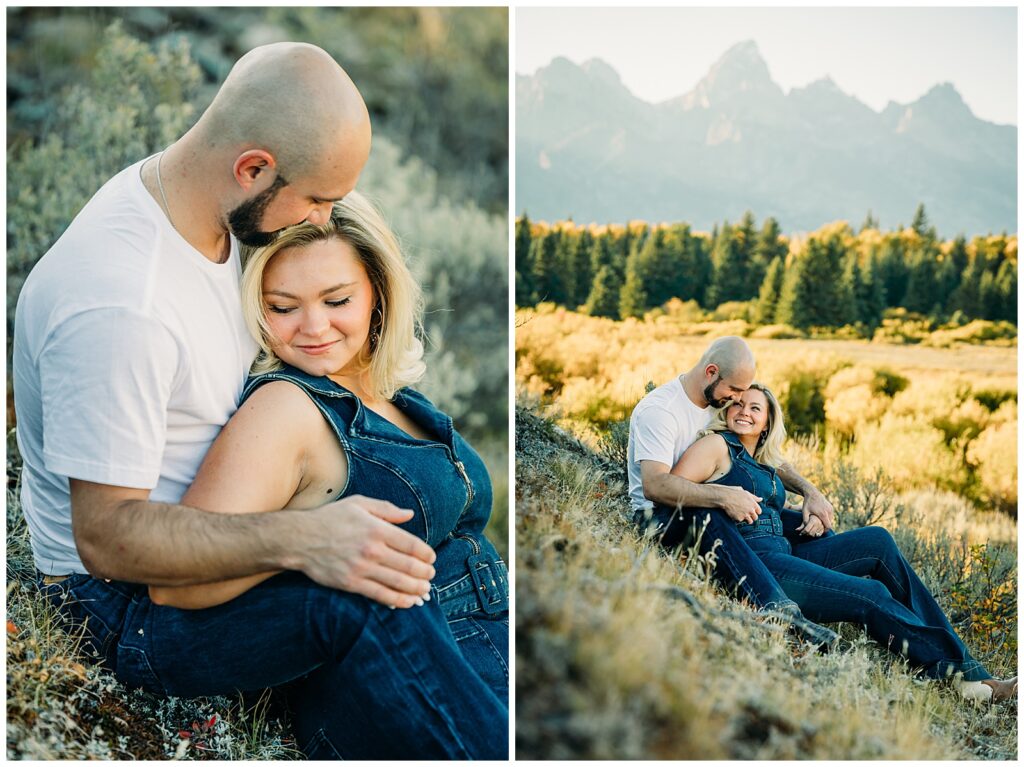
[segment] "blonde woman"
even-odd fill
[[[784,535],[780,517],[787,495],[775,469],[783,463],[782,447],[786,436],[781,409],[773,393],[756,382],[737,401],[722,409],[702,436],[685,452],[671,472],[692,481],[740,486],[761,499],[761,513],[753,523],[737,523],[742,536],[809,620],[817,622],[849,621],[865,625],[870,636],[892,652],[902,654],[928,678],[952,679],[963,696],[978,700],[1003,700],[1016,695],[1016,678],[1006,681],[996,680],[973,658],[926,587],[903,556],[889,533],[881,527],[866,527],[793,545]]]
[[[237,411],[213,445],[183,503],[210,511],[310,509],[352,494],[378,498],[414,513],[402,526],[436,549],[432,587],[410,610],[425,625],[419,635],[402,613],[365,599],[376,637],[336,651],[344,658],[335,675],[318,674],[315,682],[296,681],[290,699],[300,743],[309,758],[436,758],[461,754],[461,758],[503,758],[507,748],[508,644],[507,567],[483,532],[491,511],[491,485],[482,459],[453,427],[451,419],[411,387],[424,375],[423,348],[417,336],[421,304],[420,291],[394,238],[377,210],[356,192],[336,203],[325,226],[304,223],[284,231],[269,245],[246,254],[241,292],[246,321],[261,350]],[[301,574],[267,572],[224,582],[187,587],[149,587],[152,602],[171,608],[189,608],[201,625],[204,608],[241,599],[252,589],[288,591],[289,583]],[[407,696],[436,698],[437,722],[416,722],[431,734],[418,753],[399,753],[400,741],[367,743],[365,734],[384,719],[398,729],[409,727]],[[488,688],[496,705],[472,743],[457,741],[452,721],[473,721],[476,714],[461,709],[465,701],[480,700],[479,687]],[[451,677],[446,689],[426,684],[441,672]],[[319,648],[328,641],[315,628],[308,640]],[[442,640],[427,632],[442,625]],[[319,616],[324,609],[311,604],[308,609]]]

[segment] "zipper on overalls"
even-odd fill
[[[474,555],[478,555],[482,552],[478,542],[472,537],[468,535],[462,534],[458,534],[453,536],[456,538],[464,539],[470,542],[472,546],[474,551]]]
[[[475,493],[467,472],[463,463],[461,460],[455,460],[455,463],[467,487],[467,501],[463,512],[464,514],[473,500]]]

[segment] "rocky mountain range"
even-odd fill
[[[685,221],[705,231],[721,220],[736,221],[749,208],[757,217],[776,216],[785,231],[807,231],[841,218],[857,226],[870,211],[886,230],[909,222],[921,202],[943,236],[1017,230],[1017,127],[990,123],[975,117],[951,83],[937,84],[912,104],[890,103],[879,113],[843,91],[828,77],[785,93],[774,81],[755,43],[748,41],[731,47],[689,93],[654,105],[633,95],[610,65],[596,58],[580,66],[560,57],[531,76],[516,76],[516,210],[535,219],[572,219],[578,222]]]

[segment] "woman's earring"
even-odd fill
[[[763,430],[760,435],[758,442],[758,446],[762,446],[766,441],[768,434],[768,430]]]
[[[379,305],[377,305],[374,310],[376,317],[371,326],[370,341],[371,350],[374,350],[379,342],[380,338],[380,334],[383,324],[383,314]]]

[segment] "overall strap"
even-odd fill
[[[735,460],[745,455],[750,456],[746,452],[745,448],[740,441],[737,435],[730,431],[724,431],[722,432],[717,432],[725,441],[729,449],[730,457]]]
[[[321,412],[332,428],[338,438],[343,449],[348,452],[350,442],[348,433],[353,427],[353,422],[358,418],[361,406],[355,395],[325,377],[311,376],[286,365],[283,369],[266,373],[251,377],[246,383],[240,398],[239,407],[259,388],[272,381],[282,380],[287,381],[301,389]]]

